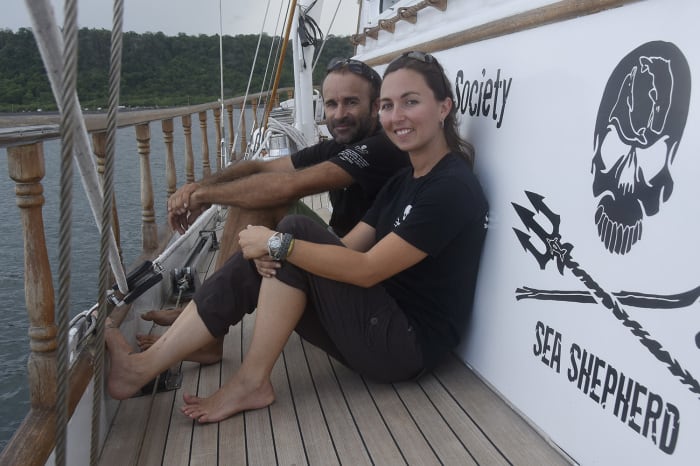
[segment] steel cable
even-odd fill
[[[77,41],[78,37],[77,16],[77,0],[65,0],[63,35],[64,40],[63,63],[63,73],[61,87],[61,95],[62,109],[60,121],[61,135],[61,164],[60,185],[58,295],[56,314],[57,336],[56,389],[56,434],[55,465],[66,466],[66,454],[68,411],[68,316],[70,304],[72,203],[74,137],[77,128],[76,121],[80,116],[71,102],[74,96],[77,84]]]

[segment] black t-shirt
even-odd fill
[[[339,144],[333,140],[325,141],[297,152],[290,157],[295,169],[307,167],[326,161],[335,163],[352,176],[355,182],[346,188],[331,190],[329,196],[333,209],[329,224],[338,235],[342,237],[358,223],[372,204],[377,194],[384,184],[400,169],[409,165],[408,155],[391,143],[383,131],[379,130],[369,137],[356,143],[348,144]]]
[[[479,183],[467,163],[459,155],[447,154],[426,176],[414,178],[412,167],[403,170],[389,181],[378,195],[375,203],[362,220],[375,228],[377,241],[392,232],[429,255],[424,260],[386,280],[382,283],[390,295],[397,301],[417,330],[424,351],[426,367],[432,367],[439,357],[456,346],[459,341],[459,334],[471,310],[480,256],[488,222],[488,205]]]

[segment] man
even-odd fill
[[[409,163],[407,154],[397,149],[383,133],[378,121],[379,95],[381,79],[375,71],[365,64],[355,60],[344,59],[330,61],[322,88],[327,127],[334,138],[301,150],[290,156],[268,161],[240,161],[198,182],[184,185],[168,199],[168,219],[172,228],[183,233],[206,208],[215,203],[230,206],[216,266],[217,270],[238,248],[238,233],[248,225],[262,225],[274,228],[299,198],[328,191],[333,209],[329,226],[339,236],[344,236],[362,217],[387,179]],[[223,341],[218,342],[187,359],[205,363],[213,363],[221,359]],[[179,310],[148,311],[141,317],[168,326],[180,314]],[[148,348],[157,337],[147,335],[138,337],[140,349]]]

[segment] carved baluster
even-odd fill
[[[232,104],[226,105],[228,123],[228,127],[230,138],[229,145],[228,149],[230,154],[232,154],[232,159],[234,158],[235,150],[234,146],[233,117],[234,110]]]
[[[173,119],[167,119],[162,121],[162,128],[165,146],[166,146],[166,174],[167,192],[168,196],[172,195],[176,190],[177,186],[177,179],[173,145],[173,134],[174,128]]]
[[[201,135],[202,166],[203,176],[210,175],[211,172],[209,156],[209,149],[207,129],[207,115],[206,111],[199,112],[199,116]]]
[[[93,148],[93,152],[96,158],[97,168],[98,173],[103,181],[106,159],[106,146],[107,132],[98,132],[92,134]],[[112,227],[118,249],[120,260],[123,264],[123,257],[120,239],[120,230],[116,200],[116,192],[113,193],[112,216]]]
[[[182,122],[185,139],[185,174],[187,182],[195,182],[194,171],[194,162],[191,132],[191,115],[184,115],[182,118]]]
[[[241,154],[245,154],[247,146],[246,123],[245,112],[246,103],[244,101],[241,106],[241,115],[240,134],[240,138],[241,144],[240,142]]]
[[[16,201],[20,211],[24,237],[25,299],[29,320],[30,354],[28,360],[28,374],[31,406],[35,408],[52,408],[56,402],[56,367],[57,331],[54,314],[54,290],[45,239],[42,209],[44,202],[42,180],[45,174],[43,147],[41,143],[8,148],[8,174],[16,183]]]
[[[216,143],[217,147],[216,151],[217,169],[222,169],[224,161],[222,159],[221,142],[222,138],[221,117],[221,111],[219,107],[215,107],[213,111],[216,128]]]
[[[155,221],[154,201],[152,180],[150,164],[150,127],[148,123],[136,125],[137,149],[140,156],[141,180],[142,223],[142,245],[144,252],[149,252],[157,249],[157,227]]]

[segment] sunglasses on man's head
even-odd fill
[[[336,71],[343,69],[347,69],[351,72],[364,78],[371,82],[381,83],[381,79],[377,73],[372,68],[360,61],[347,58],[333,58],[328,64],[326,68],[327,74]]]

